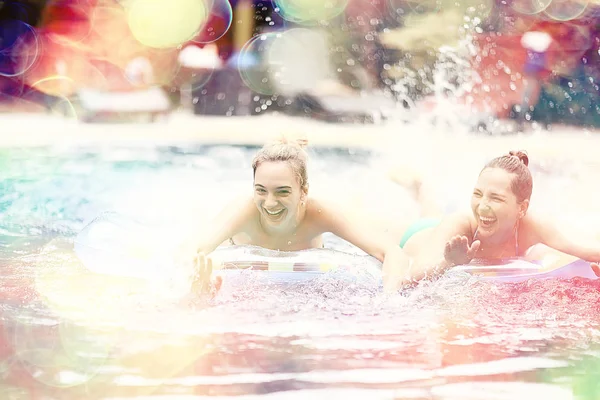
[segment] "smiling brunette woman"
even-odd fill
[[[440,273],[453,266],[467,264],[474,260],[495,260],[519,257],[536,261],[540,255],[530,251],[535,245],[542,244],[550,249],[591,262],[591,267],[599,277],[600,271],[597,263],[600,258],[600,244],[593,238],[580,238],[565,234],[550,218],[528,212],[533,185],[532,175],[528,167],[529,159],[525,152],[512,151],[507,155],[499,156],[487,163],[480,173],[471,197],[471,212],[450,214],[438,223],[425,224],[419,221],[407,230],[400,244],[413,262],[407,277],[412,280],[417,280],[434,273]]]

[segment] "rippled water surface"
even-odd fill
[[[221,146],[159,147],[64,147],[1,150],[0,210],[0,289],[2,321],[0,353],[0,398],[21,399],[234,398],[330,399],[334,398],[387,399],[600,399],[600,285],[597,280],[543,281],[496,285],[455,273],[392,296],[381,295],[377,281],[355,284],[328,274],[315,283],[291,288],[264,286],[251,278],[234,290],[225,291],[208,305],[164,299],[143,281],[90,274],[72,252],[73,239],[88,221],[107,209],[154,224],[189,224],[190,215],[215,212],[240,190],[247,190],[252,181],[250,163],[256,148]],[[360,194],[351,198],[366,207],[389,209],[388,218],[398,218],[416,212],[403,190],[372,175],[373,167],[382,161],[377,154],[339,149],[312,150],[311,180],[345,199],[351,188]],[[539,197],[553,197],[557,205],[570,201],[558,192],[584,166],[532,165]],[[346,251],[355,251],[347,243],[329,235],[326,246]]]

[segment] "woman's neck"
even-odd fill
[[[272,236],[290,236],[294,235],[299,228],[301,224],[304,220],[306,215],[306,207],[301,205],[300,205],[296,214],[295,218],[290,220],[280,226],[276,227],[272,227],[265,223],[263,215],[259,215],[259,223],[261,228],[267,235]]]

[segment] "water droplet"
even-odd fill
[[[320,209],[317,211],[320,213],[323,211]]]
[[[288,241],[288,245],[291,245],[293,243],[290,241]]]

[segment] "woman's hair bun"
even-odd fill
[[[528,166],[529,162],[529,158],[526,152],[522,151],[518,150],[520,151],[511,151],[509,152],[509,156],[517,157],[519,160],[525,164],[525,166]]]
[[[301,148],[302,149],[306,148],[308,145],[308,141],[309,140],[304,137],[292,137],[284,135],[273,141],[274,144],[288,145],[297,146]]]

